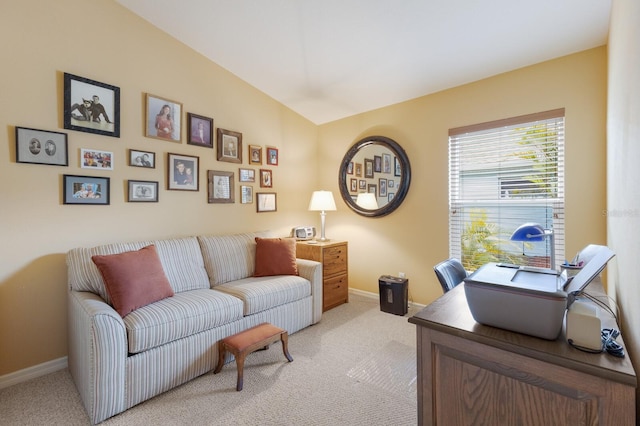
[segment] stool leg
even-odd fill
[[[292,356],[289,354],[288,349],[288,334],[287,332],[283,332],[280,337],[282,343],[283,353],[289,362],[292,362],[293,360]]]
[[[222,342],[218,342],[218,362],[216,367],[214,371],[214,375],[220,372],[224,365],[226,350],[225,346]]]
[[[243,370],[246,353],[242,353],[235,355],[235,356],[237,368],[237,385],[236,390],[240,392],[243,388]]]

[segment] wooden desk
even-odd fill
[[[635,398],[637,383],[635,372],[627,354],[625,358],[616,358],[607,354],[591,354],[569,347],[563,335],[554,342],[475,323],[469,310],[464,292],[464,284],[460,284],[409,319],[417,327],[418,425],[632,425],[636,425]],[[601,283],[595,281],[586,288],[590,294],[601,290]],[[625,345],[620,335],[616,341]],[[615,326],[604,323],[605,328]]]

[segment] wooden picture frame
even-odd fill
[[[356,178],[351,178],[350,181],[350,192],[357,192],[358,190],[358,183]]]
[[[277,166],[279,161],[279,152],[277,148],[273,147],[267,147],[266,150],[266,162],[268,165]]]
[[[80,154],[80,164],[81,168],[91,169],[108,170],[113,170],[113,152],[89,149],[82,148]]]
[[[253,169],[239,168],[239,181],[242,182],[255,182],[255,170]]]
[[[159,198],[158,189],[159,191],[159,181],[128,180],[128,202],[158,202]]]
[[[65,133],[42,130],[20,127],[15,127],[16,163],[22,163],[41,164],[45,165],[68,166],[68,135]]]
[[[245,185],[241,185],[240,188],[241,204],[249,204],[253,203],[253,187],[251,186]]]
[[[388,182],[387,179],[381,178],[379,178],[378,189],[379,187],[379,192],[378,196],[381,197],[386,197],[387,195],[387,186]]]
[[[208,203],[235,203],[234,176],[234,172],[208,170],[207,174],[208,178]]]
[[[277,197],[276,193],[256,193],[256,210],[258,213],[263,212],[277,212]]]
[[[145,106],[146,115],[145,136],[166,141],[181,143],[182,123],[182,103],[146,93],[146,108]]]
[[[273,184],[272,171],[268,169],[261,169],[259,170],[260,174],[260,187],[263,188],[272,188]]]
[[[394,156],[394,176],[400,177],[401,175],[402,177],[401,163],[396,156],[395,158]]]
[[[242,133],[218,128],[217,131],[217,160],[234,163],[242,163]]]
[[[382,154],[382,172],[388,174],[392,173],[391,172],[391,155],[389,154]]]
[[[249,159],[249,164],[252,165],[262,165],[262,148],[261,146],[253,145],[249,145],[248,147]]]
[[[367,178],[373,178],[374,176],[374,163],[373,159],[364,159],[364,177]]]
[[[363,166],[362,168],[362,163],[355,163],[355,175],[358,177],[362,177],[362,172]]]
[[[190,156],[173,153],[168,153],[167,170],[167,189],[172,190],[199,191],[199,157],[195,156]]]
[[[64,73],[63,116],[64,129],[68,129],[114,137],[120,137],[120,89],[115,86],[67,73]]]
[[[63,175],[63,204],[105,205],[110,205],[110,178],[106,177],[67,175]]]
[[[151,168],[155,168],[156,161],[154,152],[144,151],[132,149],[129,149],[129,166],[136,167]]]
[[[205,117],[191,113],[187,113],[189,133],[187,137],[187,144],[199,146],[213,149],[214,145],[214,141],[213,132],[214,122],[213,118]]]

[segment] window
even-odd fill
[[[520,225],[526,222],[535,222],[554,232],[556,264],[561,264],[564,258],[564,109],[550,111],[449,130],[449,217],[450,255],[460,259],[467,270],[473,271],[486,262],[502,262],[549,267],[551,248],[549,238],[541,242],[518,242],[510,240],[510,235]]]

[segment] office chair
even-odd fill
[[[445,293],[449,291],[462,282],[467,276],[467,272],[459,260],[454,258],[450,258],[437,264],[434,268],[435,273]]]

